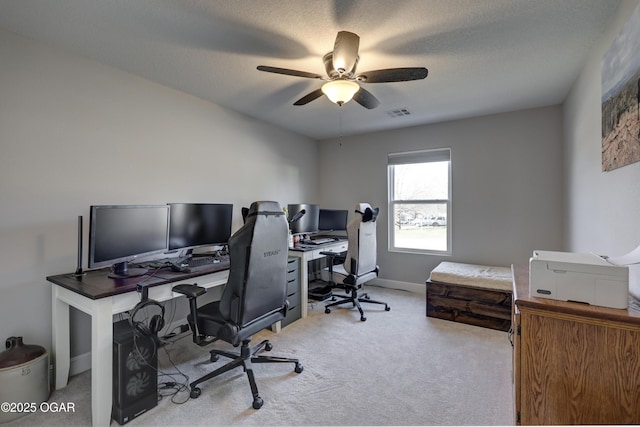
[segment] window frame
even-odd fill
[[[452,164],[451,147],[439,148],[415,151],[392,153],[388,153],[387,164],[387,188],[388,248],[388,252],[426,254],[427,255],[448,256],[452,256]],[[446,250],[410,248],[395,246],[395,227],[394,218],[395,206],[404,204],[422,205],[435,204],[445,204],[447,217],[446,234],[447,246]],[[393,166],[407,164],[420,164],[447,161],[448,161],[448,199],[412,199],[406,200],[398,199],[394,199],[395,195],[394,193],[395,187]]]

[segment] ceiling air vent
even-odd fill
[[[401,117],[410,115],[412,113],[406,108],[399,108],[401,109],[396,109],[387,111],[387,114],[391,117]]]

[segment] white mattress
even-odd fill
[[[458,263],[452,262],[441,262],[431,273],[430,280],[436,282],[462,285],[479,288],[492,289],[507,291],[512,291],[512,276],[511,269],[507,267],[500,267]]]

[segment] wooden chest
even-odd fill
[[[447,262],[443,262],[433,270],[429,279],[426,283],[426,316],[504,331],[508,331],[511,326],[512,285],[511,270],[506,267],[493,267]]]

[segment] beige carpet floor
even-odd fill
[[[512,425],[514,420],[511,385],[511,349],[507,333],[425,317],[425,295],[369,286],[371,297],[390,303],[391,311],[385,312],[380,306],[364,305],[368,320],[362,323],[356,310],[341,308],[325,315],[323,302],[310,304],[308,317],[292,323],[277,334],[265,330],[254,337],[254,342],[267,338],[275,345],[272,354],[299,358],[305,367],[301,374],[294,373],[292,365],[253,365],[264,406],[259,410],[251,409],[252,397],[246,376],[240,368],[200,385],[203,392],[198,399],[189,399],[188,391],[176,392],[164,388],[159,405],[126,425],[135,426],[244,425],[248,426],[321,425]],[[10,426],[55,425],[90,425],[90,373],[86,372],[71,378],[67,388],[52,393],[50,401],[75,404],[76,412],[67,414],[35,413],[6,424]],[[192,380],[225,362],[224,357],[214,364],[209,362],[209,352],[192,344],[189,334],[160,350],[160,370],[169,373],[182,372]],[[182,375],[160,376],[160,382],[184,382]],[[221,348],[231,348],[224,343],[214,343]]]

